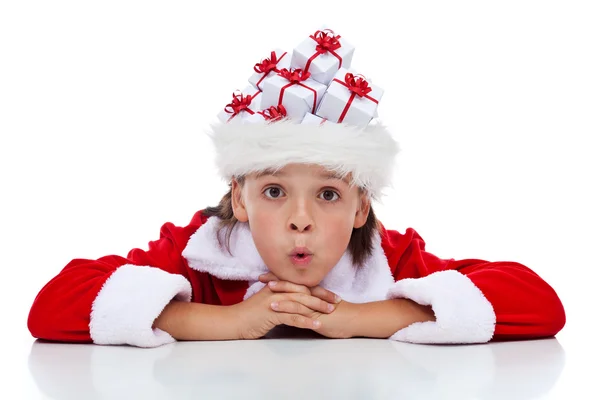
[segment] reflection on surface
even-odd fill
[[[82,345],[33,342],[29,359],[29,370],[40,390],[49,397],[62,399],[139,398],[217,398],[262,397],[301,398],[305,397],[357,399],[396,398],[442,399],[475,397],[479,399],[526,399],[538,397],[549,391],[564,367],[564,351],[556,339],[475,345],[416,345],[381,339],[358,339],[332,340],[284,335],[278,336],[269,339],[246,341],[210,342],[180,342],[152,349],[117,346]]]

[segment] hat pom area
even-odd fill
[[[393,187],[392,181],[396,155],[400,152],[399,146],[385,126],[380,121],[362,127],[340,123],[322,124],[301,124],[289,118],[274,122],[256,123],[247,123],[235,121],[213,123],[206,132],[215,147],[215,163],[221,177],[228,182],[233,178],[246,175],[253,172],[276,171],[291,163],[317,164],[342,176],[352,173],[351,184],[363,188],[372,200],[381,202],[384,187]]]
[[[289,53],[279,49],[272,50],[269,57],[256,64],[246,87],[240,93],[234,92],[230,102],[219,112],[217,123],[212,123],[207,131],[215,147],[215,164],[220,175],[226,181],[256,172],[275,172],[290,164],[317,164],[341,177],[351,176],[350,185],[357,186],[367,193],[371,200],[381,202],[384,187],[392,187],[395,158],[400,149],[387,127],[377,120],[379,106],[384,90],[351,66],[355,48],[346,38],[325,26],[306,37]]]

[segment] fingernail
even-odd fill
[[[316,329],[317,328],[321,325],[321,322],[317,320],[313,321],[313,325]]]
[[[335,302],[338,303],[342,301],[340,300],[342,300],[340,296],[336,295],[335,296]]]
[[[334,306],[332,304],[328,304],[327,307],[328,311],[330,312],[334,310]]]
[[[270,281],[269,284],[270,287],[274,287],[275,286],[277,282],[275,281]]]
[[[273,302],[272,304],[271,302],[271,306],[273,309],[277,309],[278,308],[278,304],[277,302]]]

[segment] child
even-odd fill
[[[225,110],[227,118],[212,127],[211,137],[216,149],[218,170],[231,188],[218,205],[197,211],[186,226],[163,223],[159,239],[149,242],[148,250],[133,248],[126,256],[108,255],[95,260],[76,258],[40,290],[31,308],[27,326],[34,337],[57,341],[153,347],[179,340],[258,339],[280,324],[311,330],[330,338],[371,337],[418,343],[483,343],[492,340],[532,339],[556,335],[565,324],[564,309],[554,290],[534,272],[519,262],[441,259],[425,250],[425,242],[412,227],[403,234],[387,228],[376,217],[370,203],[381,198],[382,189],[390,185],[398,145],[383,125],[358,123],[367,105],[379,104],[373,85],[342,68],[343,46],[350,46],[331,32],[319,31],[309,38],[317,43],[316,56],[301,69],[291,71],[277,64],[285,57],[274,53],[255,70],[266,79],[254,94],[238,94]],[[344,80],[319,76],[327,90],[324,96],[316,82],[309,81],[311,70],[321,68],[328,56],[336,62],[336,77],[342,71]],[[336,96],[345,96],[333,120],[330,115]],[[329,119],[313,124],[314,112]],[[302,91],[308,90],[310,102],[302,101]],[[289,65],[298,64],[295,51]],[[278,78],[290,83],[277,87]],[[366,122],[376,114],[374,107]],[[297,91],[284,92],[292,85]]]

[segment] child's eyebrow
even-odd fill
[[[328,179],[340,180],[348,184],[349,184],[348,178],[343,178],[343,179],[337,174],[333,172],[321,172],[318,176],[324,179]],[[257,178],[260,178],[266,175],[279,176],[284,176],[288,175],[285,172],[281,171],[263,171],[257,174]]]
[[[348,184],[349,184],[348,177],[342,178],[337,174],[333,172],[325,172],[318,175],[322,178],[327,179],[329,179],[340,180]]]

